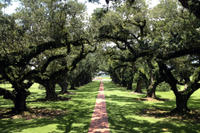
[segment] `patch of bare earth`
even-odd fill
[[[131,94],[140,95],[144,95],[145,93],[132,92],[130,92]]]
[[[153,102],[164,101],[169,101],[169,99],[155,98],[147,97],[143,97],[145,98],[140,98],[137,100],[142,101],[149,101]]]
[[[27,111],[25,111],[20,114],[13,114],[12,111],[11,113],[9,109],[5,109],[0,111],[0,119],[25,119],[27,120],[41,118],[51,118],[51,119],[55,117],[60,116],[66,115],[67,112],[62,110],[57,110],[42,108],[32,108]]]
[[[138,100],[145,101],[150,101],[155,102],[160,101],[158,99],[150,98],[151,97],[147,97],[145,98],[141,98]]]
[[[170,119],[183,121],[188,122],[195,123],[200,122],[200,110],[192,110],[188,113],[184,114],[176,114],[172,113],[169,111],[164,110],[160,109],[143,109],[142,111],[141,109],[141,114],[145,116],[149,116],[153,117],[151,116],[158,118],[166,118]]]

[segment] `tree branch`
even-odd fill
[[[165,60],[167,60],[180,57],[187,55],[200,55],[200,51],[199,53],[200,49],[200,47],[194,47],[190,48],[186,48],[176,51],[170,52],[166,54],[163,54],[163,53],[157,56],[157,58]]]
[[[178,80],[172,75],[174,74],[172,74],[170,69],[168,69],[167,65],[161,62],[158,62],[159,67],[161,76],[165,78],[165,80],[171,87],[171,88],[174,92],[176,95],[178,92],[178,88],[177,90],[176,84],[178,84]]]
[[[72,67],[70,71],[73,71],[76,67],[79,62],[83,59],[90,53],[94,53],[96,51],[97,47],[95,46],[96,47],[92,50],[87,51],[89,52],[84,53],[85,47],[84,49],[84,44],[82,44],[82,46],[80,54],[74,59],[72,63]]]
[[[41,73],[44,73],[49,64],[53,61],[61,58],[63,58],[67,55],[62,54],[64,55],[57,55],[49,57],[45,64],[43,65],[41,69]]]
[[[179,1],[182,5],[182,6],[186,8],[191,12],[198,18],[200,19],[200,1],[198,0],[179,0]]]

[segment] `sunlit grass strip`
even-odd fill
[[[67,112],[65,116],[60,116],[53,118],[41,118],[28,120],[20,119],[0,119],[0,133],[54,133],[52,132],[59,133],[84,133],[88,132],[89,127],[97,95],[99,86],[99,82],[93,82],[81,87],[77,89],[79,90],[71,91],[74,95],[66,96],[71,98],[71,100],[67,101],[60,101],[54,102],[46,101],[48,102],[43,102],[33,101],[44,96],[44,90],[38,90],[37,85],[32,87],[31,90],[32,93],[28,99],[28,107],[35,108],[35,107],[52,109],[65,110]],[[0,98],[0,102],[4,99]],[[3,107],[6,106],[10,106],[8,105],[4,105]],[[1,107],[2,108],[2,105],[0,105]]]
[[[161,110],[169,111],[173,109],[175,105],[175,98],[172,92],[171,91],[167,92],[156,92],[159,97],[162,98],[169,99],[169,101],[143,101],[139,99],[143,97],[146,95],[136,95],[132,93],[131,93],[124,88],[118,86],[110,82],[104,82],[105,93],[107,109],[109,125],[110,129],[112,133],[131,133],[135,132],[142,133],[151,133],[170,132],[184,133],[191,132],[196,133],[200,132],[200,123],[192,123],[188,120],[184,120],[176,119],[165,117],[159,117],[149,116],[142,113],[143,111],[148,109]],[[189,107],[193,109],[200,109],[200,102],[198,97],[200,93],[200,90],[193,95],[189,102]]]

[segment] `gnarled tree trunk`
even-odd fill
[[[135,92],[140,93],[142,93],[142,79],[138,79]]]
[[[30,92],[29,92],[24,89],[16,89],[19,91],[16,91],[15,96],[15,98],[13,100],[14,105],[13,112],[16,113],[20,113],[24,111],[27,111],[26,100],[26,99],[28,96],[29,94],[30,96]]]
[[[55,89],[55,84],[50,82],[49,83],[44,85],[44,86],[46,90],[46,95],[45,99],[48,100],[56,100],[57,99],[57,95]]]
[[[71,90],[76,90],[74,83],[71,83],[70,91]]]
[[[171,111],[173,113],[180,113],[178,114],[189,112],[190,110],[187,106],[188,99],[190,98],[190,94],[185,94],[182,92],[178,92],[176,95],[175,93],[176,97],[176,108]]]
[[[132,85],[133,81],[129,81],[127,85],[127,90],[133,90]]]
[[[158,85],[158,82],[151,82],[151,83],[147,90],[147,94],[146,97],[150,97],[156,99],[157,98],[155,93],[157,85]]]
[[[68,83],[65,81],[60,81],[59,83],[58,81],[58,85],[62,88],[61,89],[60,93],[62,94],[67,93],[69,93],[67,89],[68,87]]]
[[[147,94],[146,97],[148,97],[156,99],[157,98],[155,93],[157,85],[159,84],[159,82],[155,80],[154,76],[152,75],[154,74],[151,75],[150,84],[147,90]]]
[[[126,81],[122,79],[121,84],[122,87],[127,87],[127,85]]]

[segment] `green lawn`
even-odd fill
[[[93,82],[91,83],[79,88],[75,91],[70,91],[75,93],[75,95],[66,96],[71,98],[72,99],[68,101],[64,101],[48,102],[50,101],[42,102],[36,102],[35,100],[39,98],[44,98],[45,95],[44,90],[39,90],[37,84],[35,84],[31,87],[30,91],[32,92],[30,96],[29,96],[27,100],[28,102],[28,107],[35,108],[35,107],[42,108],[55,109],[64,110],[66,111],[66,115],[53,118],[41,118],[29,120],[19,119],[0,119],[0,133],[19,133],[17,132],[24,133],[58,133],[62,132],[69,133],[87,133],[89,128],[90,123],[97,95],[99,86],[99,82]],[[8,100],[4,100],[1,96],[0,99],[0,110],[5,108],[9,108],[12,107],[12,102]]]
[[[101,79],[103,81],[111,81],[111,80],[110,76],[97,76],[99,77],[95,77],[95,79]]]
[[[109,124],[111,133],[157,133],[165,132],[178,133],[195,133],[200,132],[200,122],[195,123],[192,121],[185,119],[181,120],[181,119],[165,117],[156,117],[147,115],[142,112],[148,109],[158,110],[160,109],[169,111],[175,107],[175,103],[174,96],[172,92],[165,92],[159,91],[155,93],[161,98],[169,99],[169,101],[143,101],[139,99],[145,96],[143,95],[137,95],[132,93],[124,88],[118,86],[110,82],[104,81],[104,85],[106,98],[106,102],[107,110],[109,118]],[[38,84],[35,84],[30,88],[31,94],[27,99],[28,103],[28,107],[34,108],[38,107],[39,108],[66,110],[66,114],[62,116],[58,116],[54,118],[41,118],[29,120],[21,119],[14,119],[8,118],[0,119],[0,133],[87,133],[89,128],[90,123],[97,95],[99,86],[99,81],[95,81],[82,87],[78,88],[78,90],[72,91],[76,95],[62,95],[72,99],[68,101],[44,102],[39,102],[34,100],[41,98],[44,98],[45,96],[44,90],[38,89]],[[199,100],[200,90],[193,94],[189,102],[189,108],[192,109],[200,110],[200,102]],[[11,101],[5,100],[0,96],[0,110],[14,106]]]
[[[138,95],[131,93],[124,88],[119,87],[115,85],[110,82],[104,82],[104,85],[106,97],[106,105],[109,119],[109,123],[110,129],[112,133],[136,133],[134,132],[143,133],[159,133],[163,132],[178,133],[195,133],[200,132],[200,123],[193,123],[188,120],[184,120],[176,119],[161,117],[157,117],[146,115],[143,114],[142,111],[148,109],[156,109],[169,110],[169,111],[175,107],[175,105],[174,96],[172,92],[158,92],[156,93],[159,97],[164,98],[171,99],[168,101],[144,101],[138,100],[141,98],[145,96],[143,95]],[[199,98],[200,90],[193,95],[192,96],[189,102],[189,107],[193,109],[200,109],[200,103]]]

